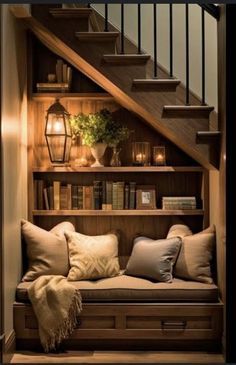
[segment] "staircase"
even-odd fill
[[[98,25],[101,20],[92,8],[68,8],[54,7],[48,5],[32,5],[31,14],[24,18],[25,24],[47,47],[85,74],[113,96],[124,107],[136,114],[160,133],[174,143],[203,166],[208,169],[218,168],[220,132],[210,130],[209,123],[210,114],[215,108],[205,105],[196,105],[184,105],[180,97],[180,80],[173,78],[168,78],[166,72],[162,70],[158,73],[159,78],[150,78],[149,71],[153,62],[148,54],[131,53],[125,54],[117,53],[121,33],[115,29],[110,32],[94,31],[94,24]]]

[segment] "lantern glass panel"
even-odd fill
[[[47,124],[46,129],[46,134],[48,135],[53,134],[53,135],[57,134],[61,135],[66,133],[65,125],[64,116],[60,114],[55,114],[49,113],[48,116]]]
[[[49,150],[50,158],[52,162],[61,162],[59,163],[65,162],[65,150],[66,136],[46,136],[47,141]]]

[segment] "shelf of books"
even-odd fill
[[[40,172],[44,173],[51,172],[67,172],[90,173],[95,173],[99,172],[104,173],[110,172],[114,173],[125,172],[182,172],[203,172],[203,168],[200,166],[144,166],[132,166],[112,167],[108,166],[102,167],[84,167],[62,166],[63,167],[57,166],[53,167],[52,165],[48,167],[37,167],[33,168],[33,172]]]
[[[180,210],[167,210],[163,209],[143,210],[133,209],[135,210],[96,210],[91,210],[33,210],[33,216],[173,216],[171,215],[178,216],[184,215],[186,216],[199,215],[203,215],[204,211],[200,209]]]
[[[38,92],[32,94],[32,99],[35,101],[42,101],[55,100],[56,98],[70,100],[85,100],[83,99],[90,100],[104,100],[108,101],[110,100],[114,100],[113,96],[107,93],[81,93],[61,92]]]

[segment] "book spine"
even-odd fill
[[[74,210],[78,209],[78,186],[72,185],[72,210]]]
[[[124,195],[125,193],[124,202],[124,209],[129,209],[129,184],[125,184],[125,190]]]
[[[67,66],[68,68],[67,64],[63,64],[62,71],[62,81],[63,83],[67,83],[67,75],[68,77],[67,72]]]
[[[63,210],[67,210],[68,208],[68,191],[67,186],[61,186],[60,189],[60,209]]]
[[[67,184],[67,199],[68,203],[67,205],[67,209],[70,210],[72,209],[72,186],[71,184]]]
[[[129,209],[135,209],[135,204],[136,188],[136,182],[130,182],[130,194],[129,205]]]
[[[122,210],[124,209],[124,182],[117,182],[117,209]]]
[[[54,210],[60,210],[60,182],[56,181],[53,182],[54,199]]]
[[[38,208],[38,180],[34,180],[33,184],[34,194],[34,209],[37,210]]]
[[[72,81],[72,69],[69,65],[68,67],[67,70],[67,82],[70,88]]]
[[[101,186],[101,181],[94,181],[93,184],[94,203],[94,209],[97,210],[101,209],[101,190],[102,184]]]
[[[47,188],[49,199],[49,206],[50,210],[54,210],[54,195],[53,186],[51,186]]]
[[[48,192],[47,188],[44,188],[43,191],[44,197],[44,201],[46,210],[49,210],[50,209],[49,206]]]
[[[112,185],[112,181],[106,181],[106,204],[108,205],[112,205],[112,189],[113,189]]]
[[[43,210],[44,208],[44,195],[43,191],[44,187],[44,181],[42,180],[38,180],[37,186],[38,188],[38,193],[37,206],[39,210]]]
[[[63,66],[63,61],[60,59],[58,59],[56,65],[56,73],[57,81],[58,83],[62,83]]]
[[[78,205],[78,209],[82,210],[83,208],[83,186],[79,186],[77,187]]]
[[[93,196],[92,192],[93,190],[93,186],[83,186],[83,209],[88,210],[94,209],[93,208],[93,200],[92,202]]]
[[[113,182],[112,185],[112,209],[118,209],[118,193],[117,195],[118,190],[118,186],[116,182]]]

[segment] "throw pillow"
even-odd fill
[[[183,224],[174,224],[176,225],[172,225],[167,235],[167,239],[169,238],[178,237],[182,238],[186,236],[192,235],[192,232],[188,226]]]
[[[181,239],[177,237],[168,239],[153,240],[145,237],[139,237],[134,240],[134,244],[133,248],[132,253],[128,262],[125,273],[127,275],[141,277],[156,280],[156,281],[171,282],[172,280],[172,269],[177,257],[181,244]]]
[[[65,236],[64,234],[65,230],[75,231],[74,226],[69,222],[63,222],[55,226],[51,231],[47,231],[25,220],[21,220],[21,226],[22,234],[26,243],[26,251],[28,259],[28,269],[23,277],[22,281],[32,281],[42,275],[60,275],[67,276],[69,269],[68,248]]]
[[[197,281],[205,283],[213,283],[211,271],[211,262],[215,245],[215,230],[213,226],[199,233],[189,236],[185,236],[182,240],[182,244],[178,258],[174,269],[174,273],[176,277]]]
[[[112,233],[96,236],[89,236],[82,234],[69,231],[65,232],[68,242],[70,267],[71,266],[68,276],[68,280],[72,281],[90,279],[97,279],[107,277],[112,277],[118,275],[120,270],[118,256],[118,239],[116,234]]]

